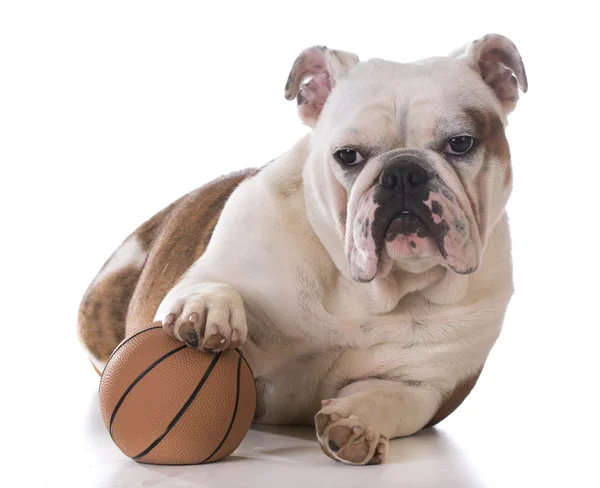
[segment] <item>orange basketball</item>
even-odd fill
[[[160,326],[152,326],[126,339],[115,349],[104,370],[100,383],[100,403],[103,420],[113,440],[124,454],[139,462],[154,464],[194,464],[214,462],[231,454],[239,445],[249,429],[256,408],[256,390],[252,373],[247,362],[237,349],[216,354],[199,352],[167,336]]]

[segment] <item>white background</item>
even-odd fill
[[[189,482],[211,486],[254,486],[268,482],[280,486],[361,486],[385,483],[391,486],[598,486],[598,359],[600,283],[598,214],[600,181],[597,17],[590,2],[570,1],[559,7],[552,2],[408,2],[272,2],[34,2],[13,0],[0,2],[0,187],[3,336],[0,372],[3,458],[1,486],[184,486]],[[338,465],[323,456],[308,431],[251,432],[234,462],[190,468],[149,468],[125,459],[111,443],[99,419],[96,394],[97,379],[78,344],[75,333],[76,311],[83,292],[107,257],[136,226],[182,194],[223,173],[249,166],[259,166],[279,155],[307,130],[295,116],[295,104],[284,101],[283,90],[290,66],[301,50],[315,44],[356,52],[361,58],[378,57],[401,61],[442,54],[491,31],[511,37],[523,56],[531,87],[511,117],[509,131],[516,185],[509,206],[513,235],[516,290],[502,334],[472,395],[440,428],[411,439],[394,441],[388,466],[357,469]]]

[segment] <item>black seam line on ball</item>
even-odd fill
[[[188,399],[166,428],[165,432],[161,435],[143,451],[137,455],[132,457],[132,459],[136,460],[148,454],[162,441],[173,428],[190,406],[208,379],[217,362],[221,356],[220,352],[215,356],[197,386]],[[188,347],[186,344],[182,347]]]
[[[142,334],[151,330],[157,329],[161,329],[163,327],[161,326],[154,326],[149,328],[148,328],[138,332],[127,338],[122,341],[113,351],[106,362],[105,369],[108,364],[116,352],[123,346],[131,340],[136,337]],[[99,390],[101,385],[100,383],[99,388]]]
[[[129,393],[135,386],[140,381],[156,366],[163,361],[174,354],[184,349],[189,346],[185,345],[173,349],[156,360],[137,376],[124,392],[115,406],[111,415],[109,426],[109,433],[113,439],[112,431],[113,425],[114,420],[119,409],[126,397]]]
[[[134,334],[126,339],[118,345],[110,356],[106,363],[108,363],[114,354],[123,346],[134,338],[146,332],[157,329],[162,329],[162,326],[154,326],[140,331]]]
[[[254,375],[252,369],[249,364],[242,352],[240,348],[236,348],[236,350],[239,354],[244,362],[248,368],[251,374],[252,379],[255,386],[256,389],[256,383]]]
[[[242,360],[242,356],[240,355],[238,360],[237,375],[236,392],[236,396],[233,413],[231,419],[230,423],[226,432],[224,436],[221,441],[212,453],[203,460],[200,464],[202,464],[213,457],[219,450],[222,446],[226,440],[232,428],[235,421],[239,403],[240,387],[241,366]]]

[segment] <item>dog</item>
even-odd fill
[[[285,98],[297,101],[299,117],[312,130],[288,151],[263,167],[244,170],[220,178],[182,197],[137,228],[109,258],[84,295],[78,315],[78,334],[99,373],[120,340],[160,319],[167,334],[195,348],[214,352],[239,347],[253,369],[257,388],[256,423],[314,425],[321,450],[332,459],[352,465],[377,465],[385,460],[391,438],[407,436],[443,420],[457,408],[473,388],[499,333],[513,289],[509,227],[505,207],[512,188],[511,156],[505,134],[508,117],[528,83],[518,48],[506,37],[491,33],[447,55],[405,64],[376,59],[361,62],[356,54],[317,46],[304,50],[293,64],[285,88]]]

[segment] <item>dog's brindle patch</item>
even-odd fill
[[[78,317],[78,331],[80,339],[88,350],[100,361],[106,361],[114,349],[125,337],[125,324],[127,307],[134,290],[141,271],[139,267],[134,264],[125,267],[108,276],[86,292],[79,308]]]
[[[87,349],[101,362],[106,361],[114,349],[125,337],[125,326],[127,310],[143,267],[133,263],[119,269],[98,282],[90,285],[83,296],[78,313],[78,336]],[[132,239],[136,239],[143,251],[147,253],[158,235],[165,221],[181,199],[179,199],[162,210],[141,225],[123,241],[123,245]],[[117,252],[115,252],[103,265],[99,273],[105,270]]]
[[[84,296],[79,310],[78,330],[81,341],[99,361],[106,361],[114,349],[124,337],[151,325],[157,309],[166,294],[186,270],[204,253],[225,203],[231,194],[242,181],[257,174],[259,170],[252,168],[224,176],[199,188],[181,198],[158,213],[138,228],[129,238],[136,237],[142,248],[150,252],[142,268],[135,265],[126,266],[89,287]]]
[[[181,276],[205,251],[226,201],[241,182],[257,174],[260,169],[252,168],[233,173],[215,180],[186,195],[174,209],[164,226],[160,238],[153,245],[131,301],[127,317],[127,335],[140,330],[151,323],[162,300]]]

